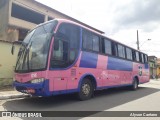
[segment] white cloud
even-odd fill
[[[136,48],[136,34],[137,28],[139,31],[139,37],[141,45],[144,41],[145,42],[141,48],[142,50],[150,55],[155,55],[159,57],[160,57],[160,45],[159,41],[160,25],[159,20],[160,22],[160,14],[159,16],[160,10],[160,1],[158,0],[121,0],[117,1],[109,0],[51,0],[36,0],[38,1],[57,10],[61,12],[77,19],[105,32],[107,36],[130,46]],[[147,39],[152,39],[151,41],[147,41]]]

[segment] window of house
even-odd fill
[[[39,24],[44,22],[45,15],[44,17],[44,15],[29,9],[30,8],[26,8],[19,5],[13,3],[12,5],[12,9],[11,16],[16,18],[24,20],[32,23]]]
[[[54,18],[49,16],[48,19],[48,21],[51,20],[55,19]]]

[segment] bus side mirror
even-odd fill
[[[20,44],[22,44],[22,41],[16,41],[12,43],[11,54],[14,55],[15,47],[15,43]]]
[[[11,54],[14,55],[15,47],[13,42],[11,50]]]

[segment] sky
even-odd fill
[[[106,36],[127,45],[131,47],[136,49],[137,47],[136,43],[137,39],[137,29],[139,33],[140,49],[141,51],[146,53],[149,55],[153,55],[160,58],[160,0],[35,0],[37,1],[48,6],[65,14],[85,23],[98,29],[105,32],[105,36]]]

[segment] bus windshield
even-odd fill
[[[17,72],[31,72],[39,70],[45,69],[47,65],[47,58],[49,51],[49,47],[51,39],[52,38],[53,32],[57,24],[57,21],[53,21],[39,26],[30,32],[26,37],[23,42],[19,51],[18,56],[17,62],[15,70]]]

